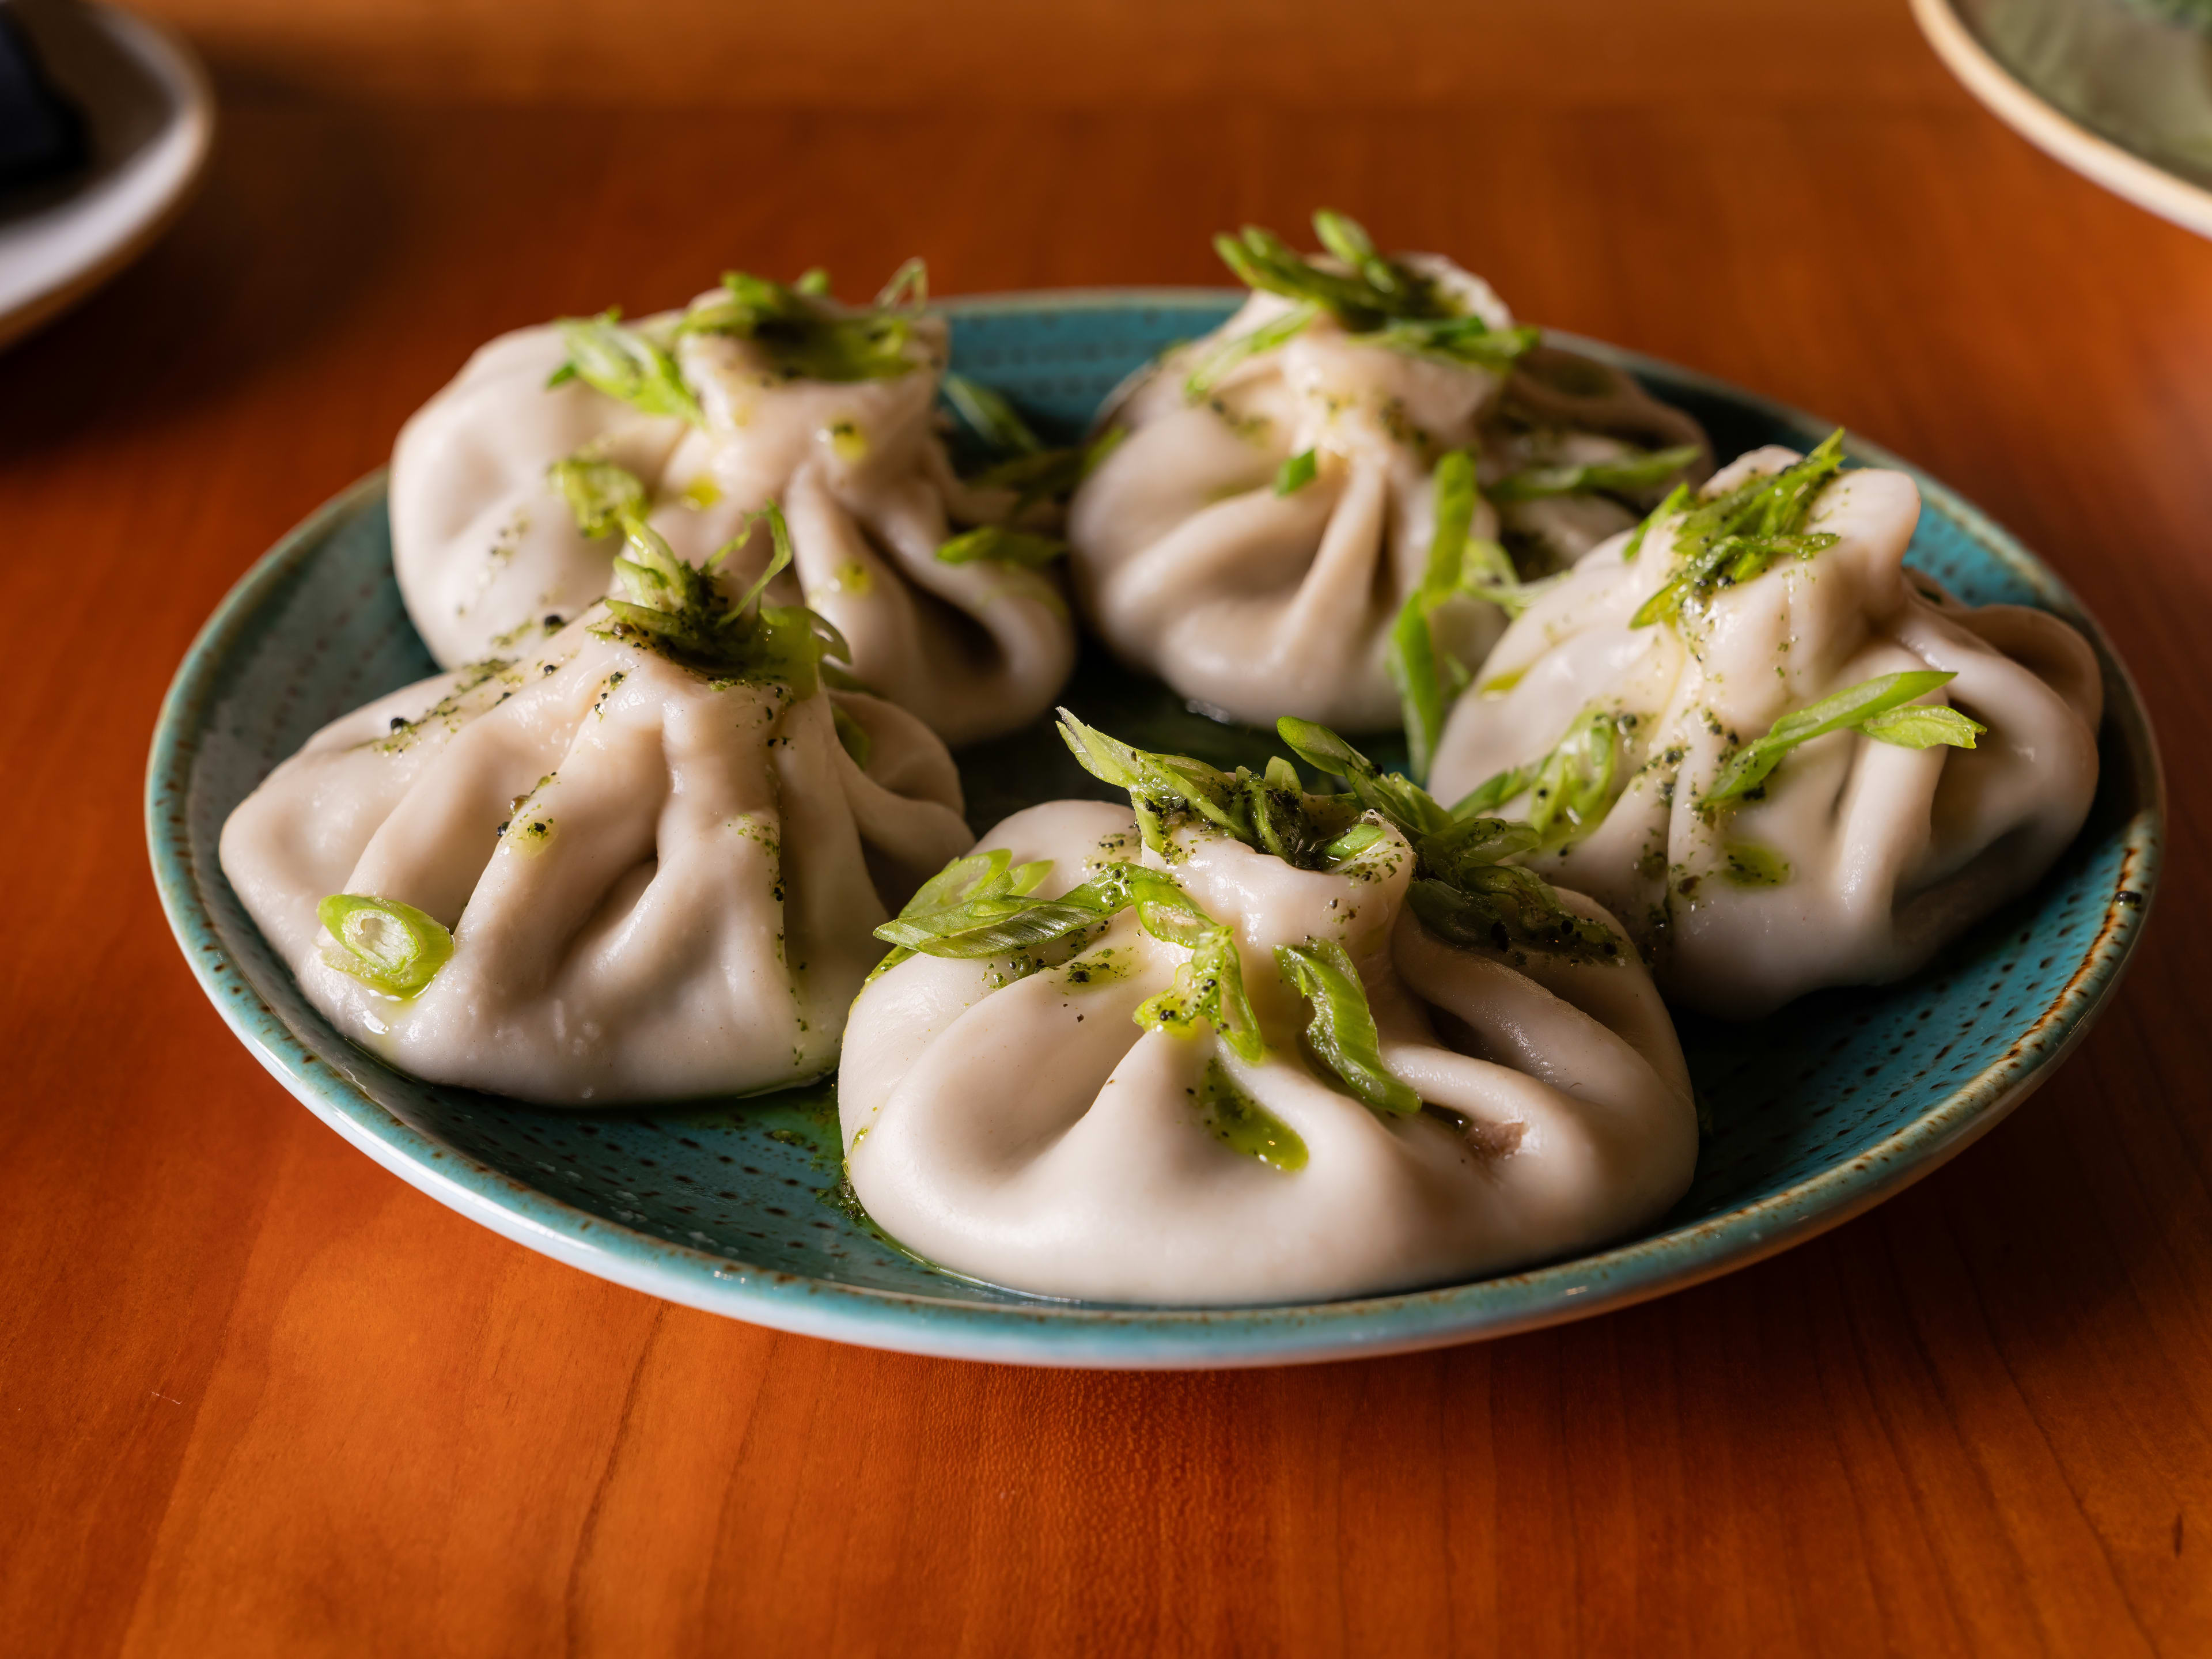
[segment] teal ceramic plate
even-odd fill
[[[1912,0],[1916,17],[1932,46],[1970,92],[2002,121],[2057,160],[2136,204],[2205,235],[2212,235],[2212,0]]]
[[[2112,991],[2142,923],[2156,872],[2162,820],[2157,757],[2139,701],[2097,630],[2053,576],[2002,531],[1940,484],[1916,472],[1927,501],[1912,558],[1969,600],[2035,603],[2066,616],[2099,643],[2109,683],[2103,783],[2088,828],[2036,894],[1990,921],[1917,980],[1880,992],[1821,993],[1754,1026],[1685,1025],[1683,1036],[1712,1123],[1690,1193],[1655,1232],[1617,1248],[1501,1279],[1346,1303],[1204,1311],[1089,1305],[1024,1297],[943,1274],[900,1255],[843,1201],[830,1089],[664,1111],[557,1112],[408,1079],[350,1045],[312,1009],[242,910],[216,862],[218,830],[234,805],[319,726],[433,666],[404,616],[392,574],[383,478],[368,478],[321,509],[262,560],[224,601],[185,659],[161,713],[149,770],[149,830],[155,874],[177,938],[218,1011],[270,1071],[332,1127],[406,1181],[510,1238],[595,1274],[685,1304],[793,1331],[918,1352],[1025,1363],[1132,1368],[1262,1364],[1413,1349],[1540,1325],[1627,1304],[1737,1267],[1839,1222],[1928,1171],[1986,1129],[2050,1073]],[[1211,291],[1122,291],[981,299],[951,304],[956,367],[1006,392],[1044,428],[1072,437],[1109,390],[1165,343],[1197,335],[1226,314],[1231,298]],[[1265,738],[1186,713],[1159,689],[1091,659],[1067,695],[1078,713],[1127,737],[1224,761],[1265,757]],[[1698,376],[1605,347],[1565,341],[1625,365],[1705,422],[1724,457],[1770,440],[1809,447],[1827,425]],[[1038,799],[1097,790],[1044,728],[962,756],[975,825]],[[1857,460],[1904,465],[1863,444]]]

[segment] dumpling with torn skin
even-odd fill
[[[811,613],[732,599],[639,526],[623,569],[623,597],[597,604],[523,656],[479,664],[391,694],[325,728],[234,810],[220,841],[223,872],[311,1000],[346,1036],[397,1067],[424,1079],[556,1104],[680,1099],[769,1090],[817,1078],[834,1066],[848,1007],[878,952],[871,934],[934,869],[969,845],[956,769],[941,740],[896,706],[825,684],[823,655],[835,637]]]
[[[1304,258],[1262,229],[1216,240],[1224,258],[1254,292],[1247,304],[1211,335],[1169,353],[1109,411],[1104,437],[1117,442],[1075,494],[1068,522],[1079,602],[1115,653],[1214,714],[1261,725],[1288,714],[1356,731],[1395,726],[1400,708],[1386,647],[1394,621],[1425,587],[1424,615],[1453,657],[1477,662],[1500,632],[1519,584],[1550,570],[1517,568],[1497,540],[1500,524],[1491,501],[1470,493],[1461,532],[1472,562],[1443,586],[1431,580],[1440,471],[1454,464],[1471,470],[1510,374],[1537,341],[1482,281],[1436,255],[1381,256],[1360,226],[1324,212],[1314,221],[1327,254]],[[1561,448],[1551,428],[1499,456],[1547,500],[1577,500],[1601,487],[1660,490],[1694,455],[1632,452],[1612,438],[1588,434],[1583,448]],[[1568,460],[1611,470],[1562,480],[1556,465]]]
[[[957,744],[1012,730],[1046,710],[1073,667],[1075,639],[1048,530],[1080,460],[1070,453],[1039,488],[961,481],[932,424],[949,344],[945,319],[923,311],[917,261],[869,308],[840,307],[811,277],[790,287],[737,272],[685,310],[624,324],[614,313],[519,331],[489,343],[404,428],[394,453],[391,492],[395,568],[410,615],[438,662],[449,666],[511,651],[502,636],[548,616],[571,617],[607,592],[625,517],[641,518],[694,566],[726,547],[771,500],[787,514],[796,556],[768,597],[816,610],[851,642],[855,675]],[[726,558],[731,577],[749,580],[768,562],[769,542],[756,532]]]
[[[1310,795],[1286,760],[1257,777],[1133,750],[1066,716],[1063,729],[1085,766],[1129,792],[1134,811],[1087,800],[1049,803],[1009,817],[879,932],[897,947],[854,1006],[838,1085],[852,1188],[872,1218],[908,1249],[958,1273],[1033,1292],[1114,1302],[1214,1305],[1340,1297],[1470,1279],[1555,1257],[1648,1227],[1686,1190],[1698,1138],[1689,1081],[1668,1012],[1625,936],[1596,904],[1498,861],[1526,838],[1497,821],[1458,820],[1317,726],[1282,723],[1297,753],[1353,783],[1348,795]]]
[[[2022,606],[1965,606],[1904,562],[1921,507],[1914,481],[1894,470],[1844,470],[1840,432],[1805,457],[1780,447],[1752,452],[1714,477],[1698,497],[1680,491],[1636,531],[1599,545],[1513,624],[1451,713],[1435,758],[1433,786],[1443,798],[1525,822],[1540,839],[1528,866],[1595,896],[1629,925],[1670,998],[1723,1017],[1754,1018],[1816,987],[1887,982],[1915,971],[1947,940],[2041,878],[2082,826],[2096,788],[2102,678],[2089,645],[2060,618]]]

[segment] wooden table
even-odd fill
[[[1522,33],[1446,33],[1412,101],[1394,105],[1366,59],[1333,100],[1325,59],[1286,79],[1279,40],[1256,60],[1266,97],[1221,105],[1171,86],[1141,105],[969,97],[907,107],[626,111],[338,102],[233,82],[213,180],[171,240],[99,299],[0,362],[0,517],[16,616],[0,763],[9,805],[0,1023],[11,1083],[0,1139],[0,1649],[11,1654],[886,1653],[2204,1652],[2212,1648],[2212,1143],[2203,736],[2212,718],[2212,249],[2081,183],[1996,126],[1935,71],[1900,14],[1772,6],[1759,27],[1638,60],[1588,5],[1574,14],[1610,42],[1590,76],[1547,76]],[[857,289],[920,251],[944,290],[1215,278],[1206,235],[1246,218],[1291,229],[1318,203],[1357,211],[1392,244],[1443,248],[1486,273],[1526,316],[1672,357],[1839,419],[1951,480],[2046,555],[2103,619],[2140,678],[2172,764],[2172,844],[2157,916],[2124,991],[2077,1057],[2014,1119],[1924,1184],[1819,1242],[1699,1290],[1566,1328],[1414,1358],[1273,1372],[1148,1376],[1034,1372],[905,1358],[769,1334],[615,1289],[495,1238],[380,1171],[297,1107],[228,1034],[191,982],[156,909],[140,828],[141,770],[157,699],[201,618],[286,526],[384,457],[398,424],[486,335],[561,312],[675,302],[731,262],[787,275],[818,260]]]

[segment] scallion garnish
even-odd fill
[[[1049,860],[1012,866],[1010,853],[998,850],[957,858],[922,885],[897,916],[875,930],[876,936],[896,948],[874,971],[877,975],[916,952],[953,957],[978,957],[1019,952],[1088,926],[1113,914],[1102,897],[1086,886],[1048,904],[1035,903],[1025,897],[1050,872]]]
[[[1188,1036],[1201,1019],[1212,1024],[1223,1042],[1247,1062],[1257,1063],[1265,1054],[1264,1042],[1242,979],[1242,963],[1232,929],[1214,921],[1170,878],[1139,866],[1128,866],[1130,890],[1140,927],[1158,939],[1188,949],[1190,955],[1177,970],[1173,985],[1135,1009],[1133,1018],[1139,1026]]]
[[[648,495],[645,486],[636,475],[613,462],[578,455],[554,463],[548,471],[549,479],[562,495],[573,513],[579,532],[589,539],[600,539],[618,531],[628,516],[643,516]]]
[[[928,295],[928,279],[926,261],[917,255],[904,261],[879,291],[873,307],[879,312],[918,313],[927,307]],[[819,276],[822,283],[816,293],[825,295],[828,291],[828,273],[817,267],[812,274]]]
[[[1412,769],[1418,779],[1427,777],[1449,706],[1467,683],[1467,669],[1455,658],[1437,650],[1431,622],[1431,612],[1460,591],[1465,546],[1476,498],[1474,461],[1466,452],[1454,450],[1441,459],[1433,477],[1434,526],[1426,567],[1421,581],[1400,610],[1388,641],[1387,666],[1400,691]]]
[[[1697,459],[1701,451],[1692,444],[1580,465],[1533,467],[1506,476],[1488,487],[1486,493],[1493,501],[1510,503],[1565,495],[1639,492],[1661,483]]]
[[[1401,607],[1389,639],[1386,664],[1400,691],[1413,773],[1417,778],[1426,778],[1448,714],[1470,678],[1469,668],[1436,644],[1431,617],[1434,611],[1455,596],[1468,595],[1499,605],[1510,616],[1518,615],[1548,584],[1522,584],[1504,549],[1494,541],[1468,534],[1479,495],[1473,456],[1463,450],[1443,456],[1433,475],[1433,532],[1423,579]]]
[[[1987,727],[1949,706],[1905,706],[1951,682],[1954,673],[1927,669],[1892,673],[1855,684],[1777,720],[1766,734],[1737,750],[1723,766],[1699,803],[1707,811],[1757,792],[1790,750],[1826,733],[1852,728],[1877,741],[1918,750],[1941,744],[1972,750]]]
[[[1046,447],[1008,399],[996,390],[959,374],[948,373],[942,380],[942,394],[963,422],[994,451],[1005,455],[1036,454]]]
[[[1504,374],[1540,340],[1540,330],[1524,325],[1494,330],[1480,317],[1470,315],[1438,319],[1393,321],[1365,338],[1387,348],[1436,361]]]
[[[1443,320],[1458,318],[1458,309],[1431,279],[1376,253],[1366,231],[1349,217],[1324,210],[1313,216],[1316,235],[1346,270],[1334,270],[1298,254],[1273,232],[1248,225],[1238,235],[1219,234],[1213,240],[1217,253],[1246,286],[1328,310],[1352,333],[1370,333],[1393,319]]]
[[[987,562],[1033,568],[1040,568],[1065,555],[1068,544],[1060,538],[1012,530],[1000,526],[987,525],[957,534],[939,545],[934,555],[942,562],[957,565]]]
[[[1718,590],[1753,580],[1779,557],[1809,558],[1836,544],[1838,536],[1827,532],[1804,532],[1802,527],[1819,495],[1841,470],[1843,431],[1839,428],[1803,459],[1771,477],[1753,479],[1718,497],[1697,505],[1676,523],[1671,547],[1679,562],[1670,580],[1647,599],[1632,617],[1631,626],[1636,629],[1679,618],[1686,604],[1706,602]]]
[[[1326,868],[1364,851],[1375,838],[1347,839],[1363,809],[1349,799],[1309,796],[1304,791],[1294,767],[1279,757],[1259,776],[1241,767],[1231,775],[1188,757],[1139,750],[1088,726],[1064,709],[1060,712],[1061,735],[1080,763],[1100,781],[1128,792],[1147,847],[1164,854],[1171,830],[1193,819],[1303,869]]]
[[[615,559],[615,592],[605,603],[613,620],[606,635],[648,646],[680,665],[713,678],[752,682],[782,681],[801,699],[818,690],[824,656],[851,661],[850,648],[832,623],[805,606],[769,606],[760,603],[770,582],[793,562],[793,549],[781,508],[772,502],[744,518],[739,533],[697,569],[679,558],[653,528],[634,515],[624,520],[625,554]],[[769,526],[774,553],[764,571],[738,599],[731,602],[713,574],[762,520]]]
[[[666,347],[641,330],[621,324],[619,307],[611,307],[596,318],[565,318],[555,324],[568,355],[546,383],[549,388],[575,379],[650,416],[679,417],[696,426],[704,426],[704,412]]]
[[[955,374],[944,380],[944,395],[955,413],[998,458],[967,477],[975,487],[1013,489],[1018,499],[1009,516],[1017,519],[1038,502],[1065,503],[1077,487],[1127,435],[1126,428],[1113,427],[1086,444],[1048,448],[1008,399],[994,389]]]
[[[869,310],[847,311],[829,300],[827,281],[787,285],[738,270],[724,273],[723,294],[694,306],[678,326],[678,333],[717,333],[749,339],[788,378],[842,383],[896,377],[919,366],[921,361],[908,349],[914,338],[913,323],[927,297],[927,272],[922,262],[915,258],[901,267]]]
[[[1345,216],[1324,210],[1314,215],[1314,228],[1325,249],[1345,269],[1336,270],[1299,255],[1273,233],[1255,226],[1215,238],[1216,252],[1248,286],[1294,301],[1293,310],[1258,329],[1217,344],[1189,373],[1185,391],[1192,402],[1200,401],[1231,370],[1251,356],[1282,345],[1325,310],[1352,334],[1388,349],[1502,374],[1538,342],[1538,331],[1524,326],[1494,330],[1480,317],[1464,313],[1443,286],[1404,264],[1380,255],[1364,228]]]
[[[1018,453],[988,466],[969,477],[968,482],[977,488],[1012,489],[1017,499],[1009,516],[1018,518],[1040,501],[1064,505],[1077,488],[1128,434],[1126,428],[1111,428],[1088,444]]]
[[[1314,482],[1318,473],[1317,451],[1310,448],[1285,459],[1278,469],[1273,483],[1273,494],[1279,497],[1293,494]]]
[[[841,705],[832,704],[834,728],[842,747],[855,765],[865,770],[872,752],[872,739],[864,726]]]
[[[1624,545],[1622,562],[1632,562],[1637,558],[1650,532],[1658,524],[1681,509],[1690,498],[1690,486],[1685,482],[1677,484],[1652,512],[1638,523]]]
[[[1140,1026],[1188,1034],[1200,1019],[1210,1022],[1235,1053],[1254,1062],[1265,1052],[1243,981],[1233,933],[1206,914],[1169,876],[1133,864],[1115,864],[1056,899],[1037,900],[1028,896],[1051,870],[1048,860],[1012,867],[1010,853],[994,849],[957,860],[924,886],[896,918],[876,929],[876,936],[896,947],[875,971],[878,975],[915,953],[962,959],[1022,955],[1109,921],[1133,906],[1140,927],[1153,937],[1190,951],[1170,988],[1141,1005],[1133,1017]]]
[[[1432,933],[1455,944],[1502,950],[1523,949],[1589,962],[1621,961],[1620,942],[1609,928],[1568,911],[1548,884],[1532,872],[1502,861],[1536,848],[1540,838],[1526,826],[1443,806],[1417,785],[1380,769],[1335,733],[1313,723],[1286,717],[1278,721],[1278,731],[1294,752],[1310,764],[1346,778],[1355,802],[1395,826],[1412,846],[1417,861],[1407,901]]]
[[[1358,970],[1340,942],[1331,939],[1276,947],[1275,957],[1281,975],[1309,1003],[1313,1012],[1305,1035],[1316,1056],[1368,1107],[1387,1115],[1410,1115],[1420,1112],[1423,1103],[1416,1091],[1389,1072],[1381,1057],[1379,1033]]]
[[[1280,347],[1302,331],[1321,312],[1316,305],[1302,304],[1243,334],[1218,342],[1199,358],[1185,377],[1186,399],[1194,404],[1202,402],[1224,379],[1247,360]]]
[[[1548,850],[1594,830],[1610,810],[1616,796],[1618,717],[1609,709],[1595,704],[1579,714],[1554,747],[1539,761],[1494,775],[1455,805],[1457,815],[1489,813],[1525,793],[1528,805],[1522,820],[1538,837],[1538,845]]]
[[[325,963],[386,994],[404,1000],[412,998],[426,988],[454,952],[452,932],[430,915],[403,902],[364,895],[333,894],[322,899],[316,908],[319,918],[337,944],[322,953]]]

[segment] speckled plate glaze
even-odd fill
[[[1912,471],[1927,499],[1912,560],[1971,601],[2039,604],[2081,626],[2102,653],[2109,687],[2102,785],[2088,827],[2038,892],[1992,919],[1911,982],[1883,990],[1818,994],[1753,1026],[1685,1024],[1683,1036],[1711,1123],[1692,1191],[1650,1235],[1577,1260],[1480,1282],[1322,1305],[1187,1311],[1051,1302],[957,1279],[902,1255],[843,1200],[830,1089],[632,1113],[554,1111],[410,1080],[350,1045],[310,1006],[245,914],[217,866],[217,834],[228,812],[276,763],[331,718],[432,670],[393,584],[382,477],[356,484],[284,539],[232,592],[191,649],[162,707],[150,759],[147,805],[153,870],[179,942],[219,1012],[272,1073],[333,1128],[406,1181],[509,1238],[589,1272],[673,1300],[779,1328],[911,1352],[1018,1363],[1164,1368],[1266,1364],[1417,1349],[1541,1325],[1619,1306],[1729,1271],[1838,1224],[1927,1172],[1989,1127],[2050,1073],[2112,992],[2142,924],[2156,875],[2163,818],[2156,750],[2135,691],[2098,630],[2048,570],[1965,501],[1893,456],[1860,443],[1854,459]],[[1178,289],[981,298],[951,304],[956,367],[1008,392],[1046,428],[1073,435],[1115,385],[1167,342],[1198,335],[1227,313],[1231,295]],[[1191,716],[1161,690],[1090,659],[1068,694],[1078,712],[1126,736],[1227,762],[1269,753],[1267,737]],[[1705,422],[1723,457],[1770,440],[1809,447],[1828,425],[1674,368],[1589,343],[1562,341],[1624,365]],[[972,819],[981,830],[1019,805],[1097,789],[1042,728],[963,754]]]

